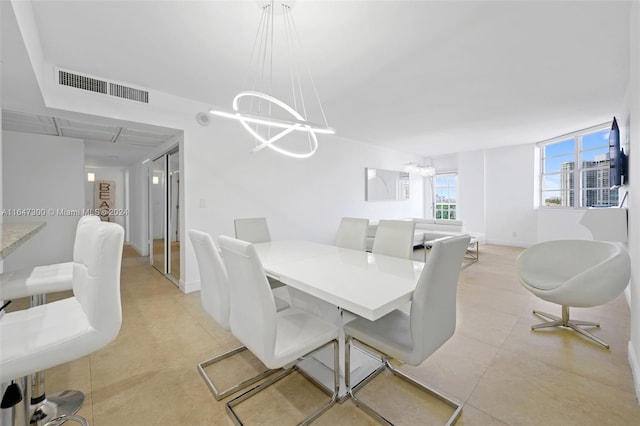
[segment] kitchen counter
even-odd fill
[[[25,222],[21,223],[6,223],[0,224],[0,260],[3,259],[11,253],[17,248],[36,234],[46,225],[46,222]]]

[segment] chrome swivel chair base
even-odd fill
[[[569,307],[562,305],[562,317],[560,317],[543,312],[534,310],[533,313],[534,314],[551,321],[549,321],[530,326],[533,331],[543,328],[556,327],[561,327],[568,328],[575,331],[585,337],[599,344],[605,348],[610,350],[610,347],[607,343],[587,331],[582,327],[600,327],[600,324],[596,322],[583,321],[570,319],[569,314]]]
[[[48,395],[41,401],[36,403],[32,403],[30,409],[30,416],[29,425],[55,425],[54,421],[59,418],[67,418],[64,420],[58,420],[56,424],[60,424],[67,419],[72,420],[72,418],[80,409],[84,401],[84,394],[76,390],[68,390]]]
[[[357,398],[355,394],[363,387],[386,369],[390,370],[394,375],[408,382],[442,401],[454,409],[453,413],[446,422],[446,426],[454,425],[460,416],[462,412],[463,405],[440,392],[420,382],[393,366],[390,361],[392,358],[382,353],[349,335],[345,347],[345,381],[351,398],[355,404],[380,423],[384,425],[393,425],[394,423],[390,421],[360,399]],[[357,341],[361,345],[380,355],[381,366],[360,382],[355,387],[350,387],[350,352],[353,341]]]
[[[74,421],[78,423],[82,426],[89,426],[87,420],[83,417],[75,415],[61,415],[47,422],[44,426],[58,426],[68,421]]]
[[[267,370],[255,376],[244,381],[225,390],[218,390],[218,389],[207,374],[205,368],[216,363],[248,349],[244,345],[236,348],[207,360],[197,365],[198,371],[213,394],[216,400],[219,401],[230,395],[256,383],[261,380],[277,372],[279,370]]]
[[[73,420],[78,421],[85,426],[86,420],[79,416],[75,416],[82,406],[84,401],[84,395],[81,391],[75,390],[67,390],[50,394],[45,394],[45,375],[44,371],[39,371],[30,376],[31,380],[30,398],[28,398],[27,377],[23,377],[24,394],[25,398],[25,418],[27,415],[27,400],[31,401],[28,411],[29,424],[40,426],[55,426],[63,423],[68,420]],[[46,294],[37,294],[30,297],[30,307],[36,307],[46,304]]]

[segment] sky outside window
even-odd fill
[[[609,129],[603,129],[595,132],[581,134],[577,132],[570,138],[542,146],[542,179],[541,186],[543,205],[550,206],[579,207],[587,207],[595,205],[615,205],[618,195],[609,190],[609,164],[608,160],[609,146]]]

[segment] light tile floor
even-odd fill
[[[458,327],[453,337],[419,367],[402,367],[418,378],[466,403],[458,425],[640,425],[640,409],[635,398],[627,354],[630,316],[624,295],[601,307],[571,310],[575,318],[600,321],[603,326],[594,333],[610,343],[612,350],[606,350],[570,332],[558,330],[530,332],[530,325],[541,321],[530,313],[533,308],[559,313],[559,307],[536,298],[520,285],[515,274],[515,259],[522,250],[516,248],[482,245],[480,262],[461,271],[458,292]],[[137,257],[132,249],[125,248],[122,273],[123,327],[116,341],[94,354],[47,371],[47,390],[79,389],[86,393],[86,402],[80,413],[94,426],[163,425],[232,425],[224,409],[224,401],[217,403],[195,369],[197,363],[238,345],[235,339],[215,325],[200,307],[199,293],[183,294],[148,264],[148,259]],[[265,392],[237,408],[248,424],[293,424],[320,405],[326,396],[295,373]],[[359,394],[399,424],[443,424],[450,413],[449,408],[389,375],[382,375],[372,382]],[[333,407],[315,423],[321,425],[365,425],[376,424],[351,401]],[[223,385],[251,375],[262,368],[249,353],[223,365],[209,371]],[[424,259],[423,251],[416,250],[415,259]],[[26,302],[14,304],[13,309],[24,307]],[[48,300],[67,296],[59,293]]]

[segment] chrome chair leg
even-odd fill
[[[562,305],[562,317],[557,316],[543,312],[534,310],[533,314],[549,320],[539,324],[532,325],[530,329],[535,330],[543,328],[558,327],[568,328],[597,343],[607,349],[611,347],[604,341],[584,329],[583,327],[600,327],[600,324],[596,322],[576,320],[570,319],[569,311],[569,307]]]
[[[381,365],[356,385],[352,387],[351,384],[350,364],[351,354],[351,346],[353,343],[353,336],[347,336],[345,344],[345,386],[350,397],[359,408],[363,409],[368,414],[382,424],[392,425],[392,423],[377,412],[371,407],[355,396],[356,392],[386,369],[386,363],[384,363],[381,356]]]
[[[393,423],[364,402],[355,395],[362,387],[386,369],[390,371],[396,376],[408,382],[442,401],[454,409],[453,413],[449,418],[446,424],[448,426],[455,424],[462,412],[463,405],[440,392],[418,381],[412,377],[394,367],[390,362],[390,357],[380,354],[382,365],[361,382],[352,388],[350,385],[350,349],[354,339],[361,345],[371,349],[378,354],[381,353],[362,342],[361,342],[351,336],[347,336],[347,340],[345,346],[345,383],[349,393],[355,404],[361,408],[379,422],[386,425],[393,425]]]
[[[29,376],[25,376],[21,378],[23,393],[23,422],[25,426],[27,426],[28,422],[30,410],[30,405],[28,402],[30,401],[29,380]]]
[[[470,261],[463,264],[462,270],[470,266],[479,261],[479,240],[476,240],[475,243],[471,243],[465,252],[464,259],[470,259]]]
[[[89,426],[89,424],[85,418],[77,415],[61,415],[47,422],[44,426],[58,426],[68,421],[74,421],[78,423],[82,426]]]
[[[462,412],[462,404],[448,397],[441,392],[420,382],[403,372],[399,370],[390,363],[390,359],[387,358],[386,363],[387,368],[395,375],[416,386],[442,401],[454,409],[454,413],[451,415],[446,424],[451,425],[455,424]]]
[[[197,365],[198,371],[213,394],[216,400],[219,401],[224,398],[247,387],[252,385],[278,371],[279,370],[267,370],[236,385],[224,390],[219,390],[207,374],[205,368],[218,362],[230,357],[247,349],[244,345],[231,350],[215,357],[209,359]]]
[[[297,370],[295,365],[291,367],[280,371],[255,387],[227,402],[226,407],[228,413],[236,425],[241,426],[244,424],[233,408],[256,394],[260,392]],[[319,417],[336,403],[339,390],[339,363],[338,340],[333,340],[305,355],[299,359],[304,359],[332,344],[334,349],[334,391],[329,401],[313,413],[299,423],[297,425],[308,425]]]
[[[31,383],[29,415],[24,418],[29,418],[29,423],[37,425],[49,424],[56,418],[73,416],[79,411],[83,404],[84,400],[84,395],[81,391],[75,390],[67,390],[51,394],[45,394],[45,371],[40,371],[31,375]],[[40,306],[46,303],[46,294],[39,294],[30,296],[30,307]],[[25,405],[29,405],[27,402],[25,397]]]

